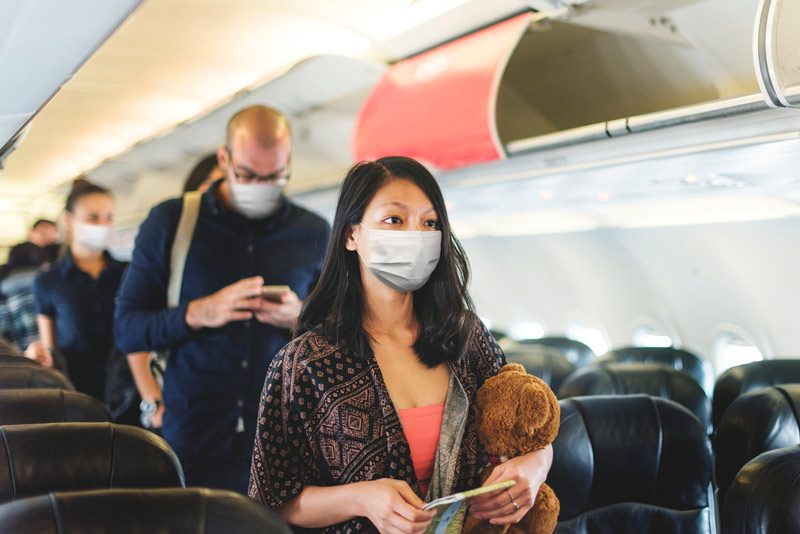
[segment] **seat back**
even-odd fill
[[[686,373],[693,377],[709,396],[713,390],[713,373],[698,356],[688,351],[671,347],[629,347],[612,351],[599,358],[598,362],[637,363],[651,363],[660,364]]]
[[[780,359],[755,362],[730,368],[720,375],[716,382],[713,395],[713,423],[716,428],[728,406],[739,396],[751,390],[780,384],[795,383],[800,383],[800,359]]]
[[[559,391],[559,398],[594,395],[614,395],[645,394],[672,400],[684,406],[694,414],[705,428],[710,429],[710,404],[705,393],[697,382],[684,372],[675,370],[659,364],[645,363],[604,363],[577,371],[564,382]]]
[[[561,400],[561,427],[553,446],[554,458],[547,482],[561,501],[558,532],[711,532],[714,524],[708,498],[711,479],[711,449],[704,429],[690,412],[675,402],[645,395],[581,397]]]
[[[63,534],[75,532],[146,532],[189,532],[195,534],[226,534],[231,533],[292,534],[286,524],[273,512],[242,495],[236,493],[202,488],[182,489],[113,490],[58,493],[26,499],[0,506],[0,522],[8,532],[36,532],[42,534]]]
[[[582,368],[592,363],[595,359],[595,355],[591,348],[582,342],[572,339],[564,337],[557,337],[545,337],[537,339],[525,340],[518,342],[519,344],[531,346],[535,345],[556,350],[562,353],[565,358],[577,368]]]
[[[714,441],[716,467],[715,472],[719,490],[719,502],[724,504],[727,491],[740,469],[748,462],[763,452],[800,444],[800,384],[788,384],[751,391],[737,398],[727,409],[716,431]]]
[[[107,423],[52,423],[31,425],[13,425],[0,427],[0,503],[55,491],[120,488],[169,487],[182,487],[184,483],[183,471],[176,456],[163,439],[141,428]]]
[[[69,422],[107,422],[111,421],[110,413],[104,405],[92,397],[81,393],[59,389],[10,389],[0,391],[0,426],[5,425]]]
[[[63,374],[56,370],[44,367],[37,364],[31,365],[25,362],[21,362],[18,364],[11,364],[0,366],[0,390],[9,389],[34,388],[54,388],[74,391],[75,389],[71,383]]]
[[[527,373],[536,376],[548,384],[553,391],[557,391],[564,380],[575,371],[575,366],[566,359],[559,351],[536,345],[522,345],[516,344],[504,350],[508,363],[518,363],[524,366]]]
[[[739,472],[731,486],[726,500],[722,508],[723,512],[721,517],[722,531],[728,534],[780,534],[800,532],[800,462],[800,447],[790,447],[764,453],[747,463]]]
[[[4,337],[0,334],[0,360],[4,356],[23,356],[23,355],[19,348]]]
[[[0,367],[13,366],[22,366],[27,365],[39,367],[43,367],[39,363],[33,360],[29,359],[22,355],[18,354],[4,353],[0,352]]]

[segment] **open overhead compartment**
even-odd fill
[[[774,107],[800,107],[800,32],[798,26],[800,19],[800,3],[795,0],[761,0],[756,23],[754,46],[754,58],[759,85],[768,104]]]
[[[354,142],[355,159],[369,159],[395,153],[417,157],[444,171],[500,160],[508,155],[576,139],[581,142],[631,134],[635,131],[727,115],[729,105],[741,112],[764,108],[751,97],[760,91],[749,53],[757,0],[748,0],[734,17],[719,0],[665,2],[599,0],[572,4],[567,8],[520,15],[392,65],[370,96],[360,114]],[[713,23],[721,28],[712,40],[703,29],[709,12],[719,16]],[[725,51],[729,37],[723,32],[734,33],[736,46]]]

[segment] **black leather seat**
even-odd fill
[[[737,397],[751,390],[780,384],[795,383],[800,383],[800,359],[780,359],[776,360],[764,360],[730,368],[720,375],[716,382],[713,395],[713,421],[715,429],[719,423],[726,409]]]
[[[557,533],[637,533],[662,532],[707,533],[714,531],[715,522],[709,500],[711,476],[711,449],[704,429],[687,409],[669,400],[642,395],[583,397],[561,400],[561,428],[553,445],[554,459],[547,481],[560,500],[561,508]]]
[[[9,341],[0,334],[0,358],[3,356],[23,356],[22,352],[20,351],[18,347]]]
[[[81,393],[59,389],[10,389],[0,391],[0,425],[32,424],[41,423],[72,422],[111,422],[111,417],[109,411],[104,405],[92,397]]]
[[[563,354],[565,358],[577,368],[582,368],[592,363],[595,359],[595,355],[591,348],[582,342],[572,339],[564,337],[544,337],[538,339],[524,340],[517,343],[524,345],[536,345],[557,350]]]
[[[237,493],[201,488],[179,489],[115,490],[56,493],[22,500],[0,506],[0,524],[6,532],[35,532],[41,534],[64,534],[76,532],[109,533],[161,533],[226,534],[232,533],[291,534],[290,530],[278,516],[261,505]]]
[[[184,487],[183,472],[177,457],[164,440],[152,433],[136,427],[106,423],[53,423],[32,425],[13,425],[0,427],[0,503],[55,491],[121,488]]]
[[[784,534],[800,532],[800,447],[790,447],[763,453],[745,465],[739,472],[730,488],[721,518],[722,530],[725,534]]]
[[[563,383],[559,391],[559,398],[593,395],[616,395],[645,394],[672,400],[684,406],[694,414],[705,428],[710,431],[710,404],[705,393],[699,384],[687,374],[659,364],[643,363],[606,363],[588,367],[576,372]]]
[[[789,384],[755,390],[738,397],[727,409],[716,431],[714,440],[716,468],[715,472],[719,490],[719,502],[724,503],[727,490],[741,468],[752,459],[764,452],[800,444],[800,384]]]
[[[3,365],[0,369],[0,390],[9,389],[34,388],[55,388],[75,391],[74,387],[68,379],[63,374],[56,370],[44,367],[37,364],[32,365],[22,362],[22,363],[11,365]]]
[[[538,345],[522,345],[516,344],[504,350],[508,363],[518,363],[524,366],[527,372],[541,379],[550,386],[553,391],[557,391],[564,380],[574,372],[576,368],[559,351]]]
[[[599,358],[597,362],[640,363],[652,363],[664,365],[674,369],[688,373],[700,384],[708,396],[713,390],[713,377],[710,371],[699,357],[688,351],[671,347],[629,347],[612,351]]]
[[[18,354],[0,353],[0,368],[3,368],[7,366],[23,366],[27,365],[31,366],[42,367],[39,363],[35,361]]]

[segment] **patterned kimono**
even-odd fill
[[[250,480],[249,496],[276,510],[300,493],[305,485],[330,486],[387,478],[405,480],[419,495],[419,490],[407,442],[399,419],[373,354],[357,355],[342,343],[336,345],[324,336],[308,332],[289,343],[274,359],[268,371],[261,399]],[[456,362],[449,363],[451,379],[435,471],[450,471],[448,483],[431,482],[441,492],[461,491],[480,485],[478,474],[488,460],[478,442],[473,410],[469,409],[478,388],[506,362],[503,352],[477,318],[467,353]],[[367,518],[357,518],[316,531],[328,533],[374,532],[375,528]],[[453,443],[453,436],[461,435],[460,443]],[[460,425],[458,432],[449,430]]]

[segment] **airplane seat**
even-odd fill
[[[163,439],[148,431],[136,427],[106,423],[51,423],[41,424],[0,426],[0,503],[43,494],[54,491],[71,491],[95,489],[166,487],[181,487],[185,485],[183,471],[176,455]]]
[[[75,391],[74,387],[67,377],[59,371],[36,364],[32,365],[25,363],[10,365],[4,365],[0,366],[0,390],[10,389],[33,388],[54,388]]]
[[[18,354],[14,354],[4,353],[0,352],[0,367],[13,366],[23,366],[27,365],[39,367],[43,367],[37,362],[33,360],[27,358],[22,355]]]
[[[559,398],[565,398],[581,396],[646,394],[675,401],[685,407],[695,415],[702,425],[710,431],[710,403],[701,386],[688,374],[659,364],[649,363],[615,363],[611,362],[588,367],[577,371],[562,384],[559,393]]]
[[[652,363],[661,364],[687,373],[693,377],[703,388],[707,395],[711,393],[713,386],[713,377],[710,369],[705,366],[703,360],[696,355],[688,351],[671,347],[629,347],[609,352],[598,359],[598,363],[605,362],[632,363]]]
[[[535,339],[518,341],[519,345],[534,346],[538,345],[545,348],[550,348],[561,352],[567,360],[577,368],[581,368],[591,364],[595,361],[596,356],[590,347],[579,341],[564,337],[552,337],[546,337]]]
[[[730,534],[779,534],[800,532],[800,452],[800,447],[795,446],[762,453],[742,467],[731,486],[721,514],[722,533]]]
[[[727,370],[718,377],[714,389],[712,403],[712,418],[715,429],[718,426],[727,407],[739,396],[751,390],[780,384],[795,383],[800,383],[800,359],[776,359],[755,362],[733,367]]]
[[[556,532],[578,534],[666,532],[714,533],[713,499],[709,499],[712,467],[711,450],[704,428],[686,408],[670,400],[643,395],[579,397],[561,400],[561,427],[553,446],[554,458],[547,480],[562,504]]]
[[[800,444],[800,384],[786,384],[751,391],[735,399],[725,412],[715,434],[714,440],[716,476],[719,490],[719,502],[724,505],[727,491],[740,469],[749,461],[764,452]]]
[[[521,345],[517,344],[505,350],[505,354],[508,362],[522,364],[528,373],[542,379],[554,392],[558,390],[563,381],[575,371],[575,366],[566,359],[560,351],[536,345]]]
[[[277,514],[245,496],[233,492],[201,488],[177,489],[125,489],[51,493],[0,505],[0,523],[10,532],[36,532],[42,534],[61,534],[69,532],[114,532],[121,528],[127,532],[186,532],[196,534],[258,533],[263,534],[291,534],[290,529]]]
[[[101,403],[92,397],[82,393],[60,389],[9,389],[0,391],[0,425],[10,425],[67,422],[111,422],[111,416],[107,408]]]

